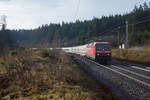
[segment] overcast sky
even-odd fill
[[[8,1],[0,0],[0,15],[1,15],[5,14],[7,17],[7,28],[12,29],[23,29],[38,28],[36,27],[43,25],[41,24],[57,23],[61,23],[62,21],[67,22],[69,22],[77,20],[77,19],[82,20],[88,20],[93,18],[94,17],[102,18],[100,17],[104,15],[107,16],[113,14],[121,14],[132,11],[132,10],[136,4],[137,5],[141,4],[146,1],[150,1],[150,0],[80,0],[80,4],[79,10],[76,17],[75,18],[78,2],[79,0],[12,0]]]

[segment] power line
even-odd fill
[[[150,19],[145,19],[147,20],[143,20],[138,22],[134,24],[130,24],[128,25],[133,25],[131,26],[136,25],[143,23],[150,21]]]
[[[80,0],[78,0],[77,8],[75,14],[74,19],[76,20],[79,10],[80,6]]]
[[[122,28],[126,27],[127,25],[127,24],[123,25],[117,25],[110,29],[104,31],[99,34],[111,33],[118,29],[119,27],[119,29]],[[150,21],[150,19],[145,19],[147,20],[143,20],[133,24],[129,24],[128,23],[128,27],[131,26],[140,24],[145,22]],[[128,31],[127,29],[126,31]],[[126,38],[126,40],[127,40],[127,39]]]
[[[109,33],[107,32],[112,32],[118,28],[118,27],[123,28],[127,26],[125,25],[120,25],[116,26],[110,29],[104,31],[99,34]],[[137,25],[143,23],[150,21],[150,19],[145,19],[147,20],[143,20],[133,24],[129,24],[129,26]]]

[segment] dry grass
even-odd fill
[[[36,51],[24,50],[26,51],[18,52],[12,55],[10,54],[6,56],[1,56],[0,59],[0,100],[110,100],[115,99],[115,98],[109,89],[106,88],[101,85],[96,81],[89,76],[82,70],[79,67],[68,55],[63,52],[57,51],[46,51],[49,53],[45,55],[47,56],[43,56],[43,51],[38,50]]]
[[[131,61],[140,63],[149,64],[150,64],[150,49],[140,50],[126,49],[119,49],[121,50],[116,49],[114,50],[112,50],[112,57],[115,58],[123,60]]]

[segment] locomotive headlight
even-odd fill
[[[106,55],[110,56],[112,54],[109,53]]]

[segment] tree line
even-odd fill
[[[118,34],[119,36],[119,43],[125,43],[126,24],[125,23],[127,20],[129,23],[129,44],[132,45],[141,45],[150,43],[150,3],[144,3],[143,5],[137,6],[129,13],[123,14],[119,14],[107,16],[102,16],[101,18],[97,18],[95,17],[91,20],[86,20],[82,21],[78,20],[75,22],[71,22],[67,23],[63,22],[60,24],[55,24],[51,23],[49,24],[43,25],[35,29],[29,30],[10,30],[5,32],[3,31],[0,32],[0,37],[1,39],[0,44],[7,44],[12,43],[16,45],[38,47],[39,45],[46,44],[49,46],[56,43],[58,44],[59,42],[59,46],[71,46],[80,45],[88,43],[92,41],[107,41],[111,42],[114,47],[118,46]]]

